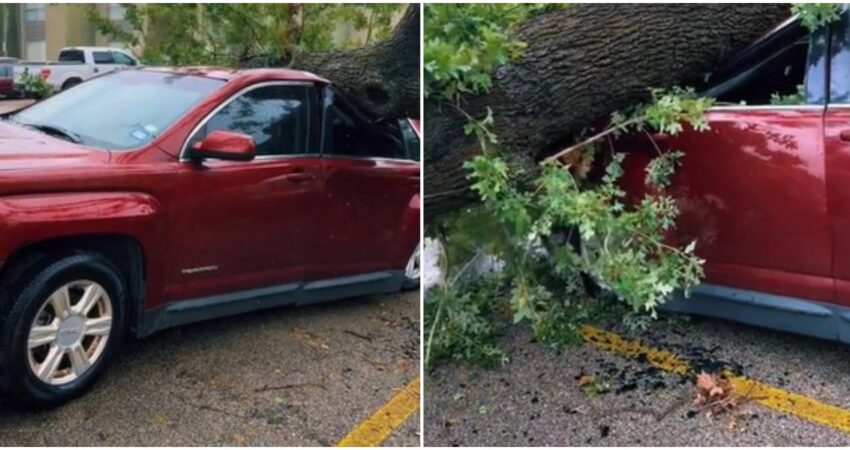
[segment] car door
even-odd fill
[[[311,279],[327,278],[380,271],[404,269],[406,258],[413,249],[419,234],[419,208],[418,199],[420,172],[419,160],[411,154],[402,129],[398,123],[375,123],[367,120],[328,88],[325,92],[323,115],[323,150],[324,192],[321,206],[325,219],[322,225],[322,239],[317,243],[320,247],[311,260]]]
[[[92,50],[92,56],[93,64],[91,69],[93,74],[96,75],[109,72],[113,70],[118,66],[114,58],[113,52],[108,50]]]
[[[706,283],[800,298],[833,301],[832,249],[825,183],[826,168],[822,143],[824,104],[824,42],[818,41],[812,50],[803,34],[788,36],[789,41],[745,64],[745,68],[719,84],[723,88],[708,92],[722,103],[706,114],[711,130],[700,132],[688,128],[677,136],[654,136],[662,150],[681,150],[685,155],[670,190],[681,212],[675,229],[675,241],[685,245],[695,239],[697,254],[705,259]],[[641,133],[630,138],[631,146],[618,142],[619,148],[640,148],[639,153],[626,155],[626,183],[632,193],[643,192],[646,162],[657,153],[649,138]],[[805,87],[803,94],[797,94],[800,83]]]
[[[254,138],[258,155],[251,161],[181,161],[180,194],[173,211],[174,258],[177,262],[171,274],[182,287],[182,298],[192,298],[232,291],[297,282],[304,278],[305,254],[314,251],[307,246],[315,240],[316,224],[319,220],[322,170],[314,105],[315,88],[309,83],[268,82],[251,86],[224,102],[196,128],[187,144],[192,145],[213,130],[226,130],[244,133]]]
[[[850,19],[846,10],[842,12],[840,20],[830,25],[831,42],[829,60],[829,101],[825,115],[824,126],[824,144],[826,163],[826,185],[829,201],[830,221],[833,244],[833,257],[836,297],[837,302],[846,306],[850,305],[850,247],[850,171]]]

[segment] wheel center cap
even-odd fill
[[[85,321],[83,317],[74,315],[76,316],[69,316],[60,323],[57,335],[57,342],[60,347],[67,348],[77,345],[80,341],[85,330]]]

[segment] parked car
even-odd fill
[[[283,305],[296,305],[416,288],[419,278],[419,122],[370,120],[338,94],[328,81],[309,73],[282,69],[227,70],[207,69],[131,69],[100,76],[7,117],[0,125],[0,365],[5,391],[22,401],[41,406],[56,405],[81,393],[92,384],[118,352],[124,335],[144,337],[168,327]]]
[[[0,63],[0,97],[7,98],[15,96],[14,70],[13,65]]]
[[[16,82],[26,70],[32,74],[37,74],[44,78],[57,91],[70,88],[94,76],[120,69],[140,65],[136,57],[129,52],[120,49],[105,47],[67,47],[60,51],[58,61],[20,61],[14,65]]]
[[[828,339],[850,342],[850,179],[850,40],[850,20],[845,10],[839,21],[810,34],[795,20],[789,21],[736,57],[712,78],[716,81],[704,91],[721,102],[707,113],[710,131],[701,132],[688,129],[676,136],[654,136],[661,148],[680,150],[686,154],[670,188],[681,212],[672,241],[682,245],[696,239],[697,254],[705,259],[706,280],[686,299],[679,295],[664,307],[671,310],[706,315]],[[627,151],[624,185],[633,197],[645,193],[643,169],[656,150],[644,134],[614,143],[616,149]]]

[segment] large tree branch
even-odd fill
[[[410,5],[388,39],[356,49],[316,54],[307,53],[296,56],[294,68],[310,71],[329,79],[351,99],[358,103],[365,112],[375,117],[390,118],[420,117],[420,9],[418,5]]]
[[[538,170],[539,160],[572,142],[580,131],[606,117],[613,111],[627,108],[648,100],[650,87],[663,88],[696,84],[725,60],[789,16],[789,4],[577,4],[566,9],[544,14],[528,21],[520,27],[517,38],[527,44],[524,56],[516,62],[497,69],[491,94],[464,100],[463,109],[474,117],[485,117],[487,105],[493,109],[495,121],[492,128],[500,139],[499,150],[512,168],[531,176]],[[475,141],[463,133],[464,116],[452,108],[436,104],[427,104],[425,110],[425,208],[429,219],[473,200],[462,164],[479,152]]]

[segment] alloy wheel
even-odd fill
[[[103,354],[112,331],[113,312],[111,300],[106,290],[98,283],[87,280],[77,280],[62,286],[47,298],[40,308],[30,328],[28,336],[28,359],[30,369],[34,375],[47,384],[60,385],[70,383],[87,373],[98,361]]]

